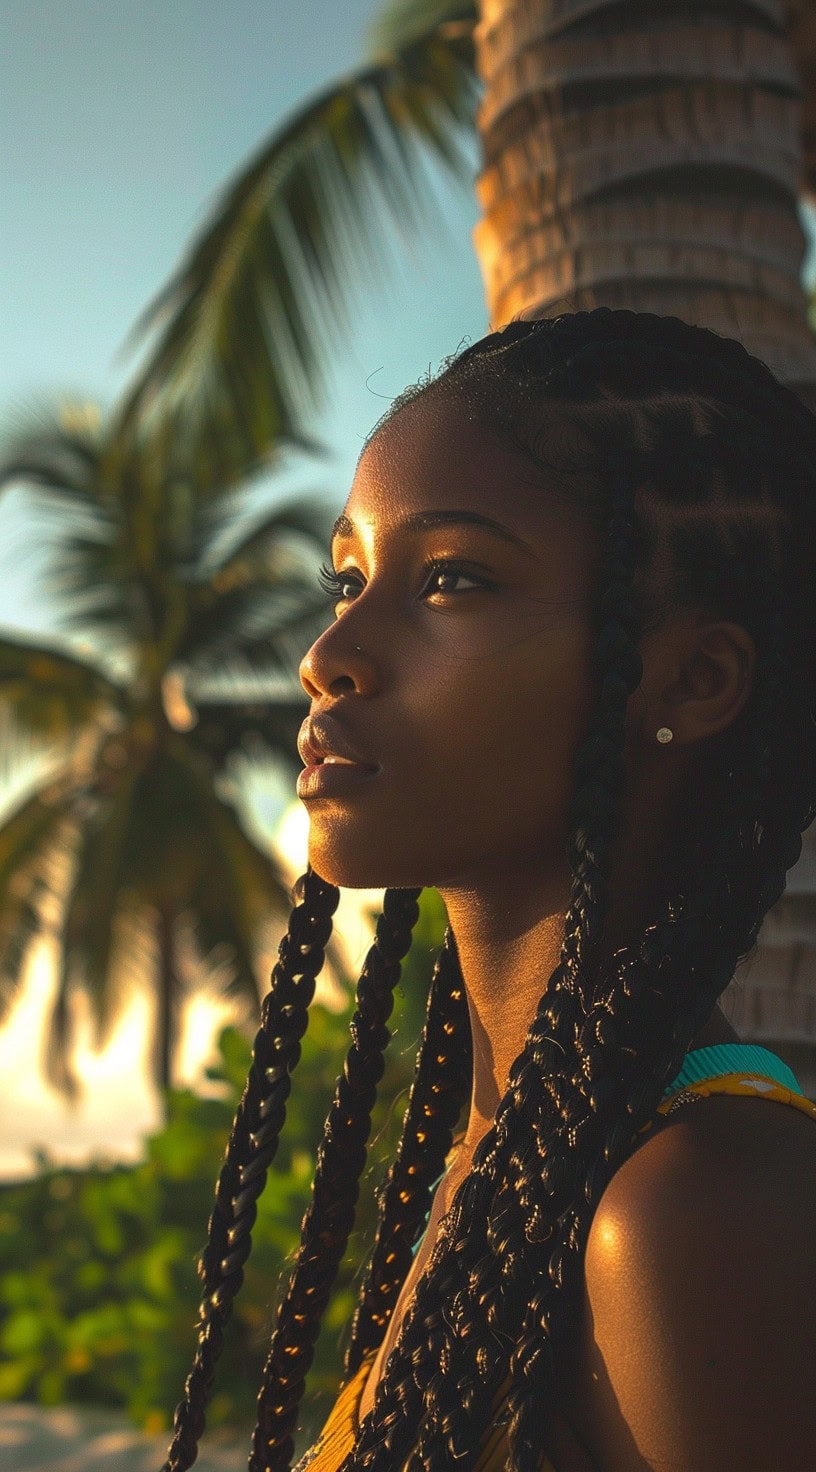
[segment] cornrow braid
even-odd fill
[[[379,1197],[378,1229],[371,1258],[352,1322],[350,1340],[344,1363],[344,1379],[356,1373],[366,1352],[380,1345],[413,1259],[412,1249],[431,1204],[432,1187],[443,1170],[452,1145],[453,1131],[471,1087],[472,1047],[465,994],[452,931],[448,925],[432,977],[424,1029],[397,1152]]]
[[[292,1437],[319,1328],[354,1222],[360,1177],[365,1165],[372,1112],[384,1066],[384,1053],[391,1035],[386,1024],[393,1008],[393,994],[419,913],[417,889],[385,891],[383,909],[358,982],[355,1012],[350,1026],[352,1040],[342,1074],[338,1078],[318,1154],[311,1201],[302,1223],[301,1246],[280,1308],[258,1399],[258,1417],[249,1464],[250,1472],[277,1472],[290,1466],[295,1441]]]
[[[208,1242],[198,1264],[204,1292],[199,1311],[198,1348],[174,1417],[174,1434],[162,1472],[186,1472],[196,1459],[217,1360],[222,1348],[224,1330],[243,1279],[243,1265],[251,1252],[251,1233],[269,1166],[277,1152],[293,1072],[301,1056],[300,1040],[307,1029],[309,1008],[332,929],[332,917],[339,901],[339,889],[326,883],[309,867],[292,892],[296,900],[272,975],[270,991],[264,999],[260,1027],[254,1039],[251,1067],[232,1127],[215,1192],[215,1201],[208,1227]]]

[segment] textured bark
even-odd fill
[[[484,215],[474,233],[492,323],[604,305],[678,316],[741,340],[816,410],[816,348],[800,278],[806,243],[796,206],[802,193],[816,190],[816,0],[500,0],[483,0],[476,36],[478,66],[486,86],[479,117],[484,163],[476,188]],[[804,1088],[816,1096],[816,824],[782,900],[767,917],[755,957],[740,970],[725,995],[725,1009],[743,1037],[776,1049],[794,1067]]]
[[[816,204],[816,5],[813,0],[785,0],[785,9],[797,68],[804,88],[802,134],[805,166],[804,189]]]
[[[497,325],[519,315],[545,315],[604,304],[679,316],[739,339],[816,407],[816,350],[800,278],[806,243],[796,206],[806,184],[802,139],[803,107],[797,57],[806,58],[814,26],[810,16],[798,23],[799,46],[795,57],[782,0],[660,0],[659,6],[637,0],[484,0],[476,35],[478,64],[486,86],[479,116],[484,164],[476,187],[484,215],[474,231],[492,321]]]

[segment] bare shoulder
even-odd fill
[[[796,1109],[764,1100],[719,1096],[687,1107],[637,1151],[609,1183],[594,1219],[587,1248],[579,1381],[570,1414],[581,1417],[588,1447],[604,1472],[766,1472],[811,1472],[816,1463],[816,1122]]]

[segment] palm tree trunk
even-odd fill
[[[816,350],[800,278],[806,243],[797,208],[804,182],[802,90],[781,0],[741,0],[730,7],[670,0],[651,6],[628,0],[483,0],[476,36],[478,65],[486,88],[478,116],[485,163],[476,188],[485,215],[474,231],[492,321],[497,325],[517,315],[546,316],[603,304],[674,315],[738,338],[816,406]]]
[[[486,87],[478,115],[484,162],[476,189],[484,214],[473,233],[493,325],[518,316],[546,316],[603,305],[677,316],[741,340],[816,410],[816,345],[807,317],[801,274],[806,242],[797,209],[801,192],[816,189],[816,4],[808,0],[744,0],[705,4],[669,0],[483,0],[476,35],[477,64]],[[744,1038],[771,1046],[793,1066],[804,1089],[816,1099],[816,823],[805,837],[803,858],[790,875],[786,894],[766,918],[755,957],[740,969],[725,995],[725,1008]],[[800,72],[810,85],[804,108]]]

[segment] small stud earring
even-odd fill
[[[656,734],[658,743],[667,744],[673,739],[673,733],[671,729],[664,726],[659,729]]]

